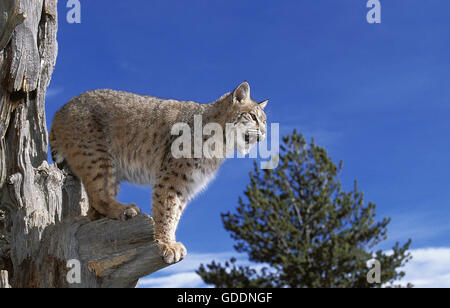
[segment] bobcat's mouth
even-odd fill
[[[244,136],[245,143],[248,144],[258,142],[262,139],[260,133],[256,130],[250,130],[246,132]]]

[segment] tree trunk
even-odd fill
[[[159,255],[153,236],[153,220],[148,215],[141,215],[127,222],[122,222],[105,219],[91,222],[84,216],[88,206],[86,194],[77,178],[47,163],[47,132],[44,107],[46,89],[50,81],[57,55],[57,0],[1,0],[0,5],[0,220],[0,287],[99,287],[135,287],[138,279],[166,266]]]

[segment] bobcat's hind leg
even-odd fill
[[[134,204],[126,205],[117,201],[116,198],[118,191],[119,184],[116,177],[116,171],[112,160],[107,152],[99,143],[95,149],[88,146],[81,144],[80,151],[71,151],[67,158],[71,168],[74,172],[81,180],[86,190],[91,208],[88,213],[89,217],[94,220],[104,217],[121,220],[127,220],[138,215],[141,210]]]
[[[98,220],[104,218],[105,218],[105,216],[101,214],[92,207],[90,206],[88,211],[87,214],[88,218],[92,221]]]
[[[110,158],[105,156],[92,161],[90,162],[95,165],[95,172],[90,174],[92,175],[84,180],[86,190],[88,195],[90,206],[101,215],[105,216],[112,219],[116,219],[124,221],[136,216],[142,211],[134,204],[130,204],[126,205],[117,201],[116,198],[119,184],[116,179],[115,169]]]

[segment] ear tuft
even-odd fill
[[[259,103],[258,105],[263,109],[265,109],[265,106],[266,108],[268,101],[269,103],[269,100],[265,100],[265,101]]]
[[[239,103],[243,103],[248,99],[250,98],[250,87],[246,80],[234,90],[233,95],[233,99],[234,99]]]

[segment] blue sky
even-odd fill
[[[267,108],[269,122],[279,122],[281,134],[290,133],[295,128],[326,148],[335,161],[344,160],[343,184],[350,190],[356,178],[368,201],[376,202],[378,218],[390,216],[389,239],[380,247],[387,250],[397,241],[404,242],[412,237],[414,253],[431,252],[428,264],[436,270],[436,275],[450,277],[450,266],[438,265],[437,259],[450,258],[450,222],[450,198],[449,194],[450,154],[450,55],[450,0],[382,0],[382,24],[367,24],[366,19],[366,1],[299,0],[161,1],[136,0],[130,1],[82,1],[82,24],[68,24],[65,17],[67,10],[65,0],[59,0],[59,53],[56,67],[47,97],[47,120],[49,127],[54,114],[70,98],[90,89],[111,88],[168,98],[184,99],[207,103],[234,89],[241,81],[248,80],[255,100],[271,99]],[[201,284],[191,271],[200,263],[233,255],[233,242],[222,226],[220,213],[233,210],[249,179],[248,174],[252,168],[253,160],[232,159],[226,162],[209,189],[190,203],[182,218],[176,237],[186,245],[192,259],[152,276],[161,285],[174,285],[167,282],[177,280],[176,286],[196,286]],[[137,203],[145,212],[150,212],[150,189],[126,184],[121,186],[120,201]],[[426,285],[419,277],[410,279]]]

